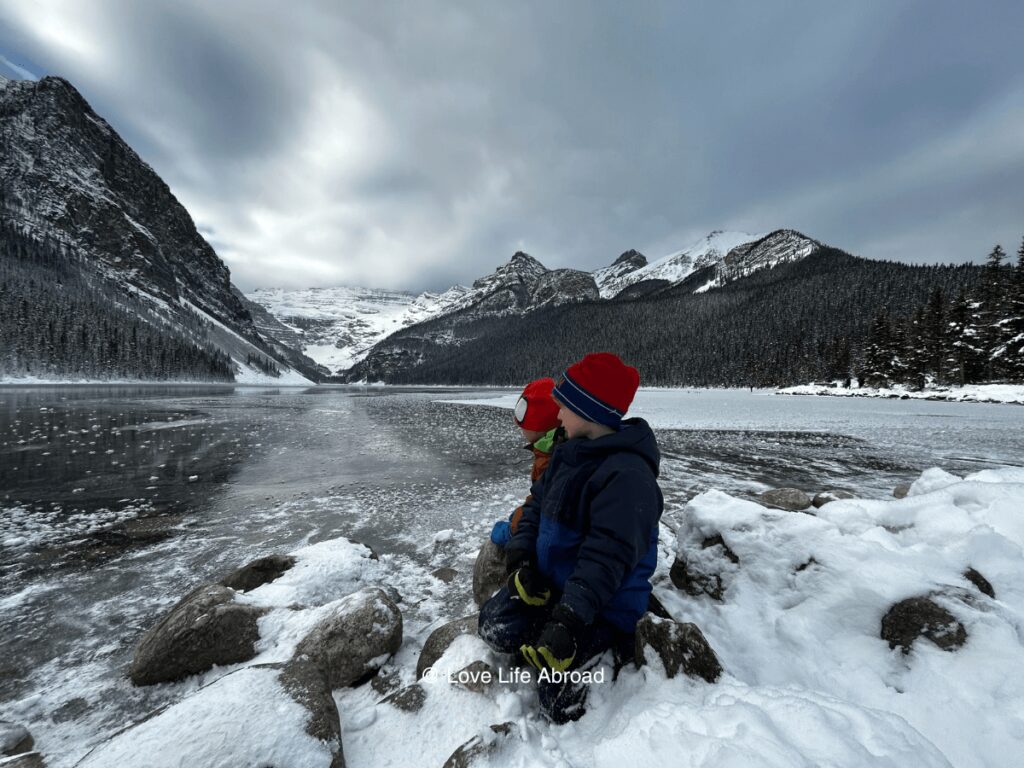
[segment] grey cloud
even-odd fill
[[[21,6],[0,0],[11,33],[0,32],[0,51],[13,51],[69,78],[165,177],[202,225],[216,232],[216,244],[241,286],[354,283],[437,289],[481,275],[522,247],[550,266],[600,267],[631,246],[657,257],[716,227],[759,231],[789,226],[862,255],[920,261],[957,261],[979,256],[978,243],[1015,239],[1024,194],[1018,182],[1024,146],[997,138],[999,104],[1013,117],[1023,105],[1015,32],[1024,20],[1024,9],[1010,3],[975,6],[928,2],[703,4],[689,9],[677,3],[306,3],[97,3],[96,22],[74,31],[109,54],[98,63],[56,46]],[[972,130],[986,133],[986,147],[957,155]],[[919,156],[929,148],[953,147],[937,164]]]

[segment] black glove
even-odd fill
[[[530,565],[535,568],[536,564],[535,553],[530,549],[518,548],[514,548],[507,546],[505,552],[506,575],[510,575],[520,568],[526,565]]]
[[[578,647],[578,638],[584,627],[583,623],[569,607],[561,603],[553,610],[551,620],[545,625],[535,645],[522,645],[519,650],[527,662],[539,670],[548,669],[561,672],[567,670],[575,660]]]
[[[512,598],[521,600],[529,606],[539,607],[547,604],[551,596],[551,592],[544,578],[532,562],[528,561],[510,574],[507,581],[507,587]]]

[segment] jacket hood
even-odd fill
[[[636,454],[645,460],[657,478],[659,474],[660,462],[660,453],[654,433],[646,421],[640,418],[625,419],[619,431],[596,439],[574,438],[557,447],[567,462],[577,464],[605,454],[627,452]]]

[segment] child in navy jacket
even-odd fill
[[[587,690],[579,675],[550,674],[578,671],[592,666],[607,649],[631,639],[636,623],[646,610],[651,590],[650,578],[656,566],[658,526],[664,503],[657,483],[659,452],[653,432],[643,419],[623,419],[639,384],[639,374],[613,354],[590,354],[567,369],[552,391],[568,440],[556,448],[546,472],[535,484],[516,531],[506,547],[508,583],[481,608],[479,635],[497,651],[518,654],[539,671],[539,693],[543,711],[556,723],[580,718]]]

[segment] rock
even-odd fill
[[[417,680],[421,679],[427,669],[431,668],[450,646],[457,637],[466,634],[477,634],[478,628],[478,616],[474,614],[445,624],[434,630],[428,637],[418,658],[416,676]]]
[[[316,762],[303,763],[318,768],[345,768],[340,721],[326,675],[316,666],[304,660],[293,660],[287,663],[255,665],[236,670],[201,688],[175,703],[157,710],[142,720],[124,729],[92,750],[78,764],[78,768],[110,768],[114,766],[180,765],[211,766],[211,756],[223,756],[226,765],[266,766],[295,763],[282,756],[295,747],[308,749],[319,742]]]
[[[483,758],[493,758],[498,750],[514,736],[519,733],[519,728],[515,723],[508,722],[490,726],[489,732],[474,737],[460,746],[448,759],[444,764],[442,768],[470,768],[479,760]]]
[[[23,726],[9,721],[0,721],[0,756],[8,756],[30,752],[34,745],[34,741],[29,731]]]
[[[717,572],[706,572],[697,567],[696,563],[688,562],[678,555],[670,569],[670,579],[674,585],[692,596],[706,594],[714,599],[719,601],[723,600],[725,588],[721,574]],[[705,538],[700,549],[705,550],[721,548],[721,556],[733,564],[739,564],[739,558],[728,546],[720,534]]]
[[[649,597],[647,611],[660,618],[670,619],[672,618],[665,607],[652,591]]]
[[[497,679],[497,674],[491,666],[482,660],[476,660],[453,674],[454,685],[472,692],[485,693]]]
[[[398,608],[383,590],[371,587],[358,591],[338,602],[333,611],[308,633],[296,648],[295,658],[305,657],[322,669],[327,676],[332,689],[351,685],[378,669],[385,658],[395,653],[401,645],[403,628],[402,616]]]
[[[796,567],[795,572],[802,572],[813,566],[820,564],[812,555],[808,560]]]
[[[458,576],[458,571],[449,567],[442,567],[432,572],[430,575],[445,583],[450,583]]]
[[[984,577],[975,569],[971,567],[963,574],[964,578],[971,582],[980,592],[995,600],[995,594],[994,589],[989,581]]]
[[[481,548],[474,565],[473,578],[473,591],[474,599],[478,607],[483,605],[506,581],[505,560],[504,550],[495,544],[488,538]]]
[[[892,495],[897,499],[901,499],[905,498],[908,494],[910,490],[911,486],[910,484],[900,484],[894,488]]]
[[[392,669],[385,671],[382,669],[370,682],[371,688],[380,696],[386,696],[398,689],[401,685],[401,677],[397,669]]]
[[[301,705],[309,712],[310,716],[305,729],[306,733],[321,741],[331,745],[333,759],[329,768],[344,768],[345,762],[343,754],[340,718],[333,697],[328,677],[317,665],[303,660],[293,659],[282,667],[279,681],[292,700]]]
[[[285,572],[294,566],[296,558],[286,555],[270,555],[253,561],[231,573],[220,582],[224,586],[242,592],[251,590],[277,579]]]
[[[891,607],[882,619],[881,626],[881,638],[888,641],[890,648],[900,647],[904,654],[908,653],[917,638],[925,636],[945,651],[952,651],[961,647],[967,641],[967,634],[963,625],[947,610],[937,604],[929,596],[919,596],[900,601]]]
[[[26,752],[10,757],[4,758],[0,758],[0,768],[45,768],[45,764],[41,753],[37,752]]]
[[[713,650],[697,626],[691,623],[682,623],[658,618],[649,613],[643,616],[637,624],[635,639],[635,656],[638,664],[647,663],[652,657],[652,652],[660,658],[668,678],[673,678],[681,670],[688,675],[701,678],[710,683],[714,683],[722,673],[722,668]]]
[[[67,701],[51,713],[50,718],[56,723],[60,723],[72,721],[82,716],[90,707],[89,703],[84,697],[77,697]]]
[[[856,498],[854,494],[848,491],[838,489],[821,492],[815,495],[812,500],[812,505],[816,508],[820,508],[831,501]]]
[[[385,698],[382,702],[394,707],[404,712],[413,713],[420,711],[424,705],[427,695],[425,690],[418,682],[401,689]]]
[[[804,491],[793,488],[783,488],[766,491],[759,495],[759,499],[764,506],[790,511],[802,511],[811,507],[812,501]]]
[[[263,609],[234,602],[234,591],[220,584],[204,584],[186,595],[152,628],[145,634],[137,646],[130,673],[132,682],[139,686],[172,681],[208,670],[215,665],[226,665],[249,660],[255,656],[255,644],[259,637],[257,620],[264,613]]]

